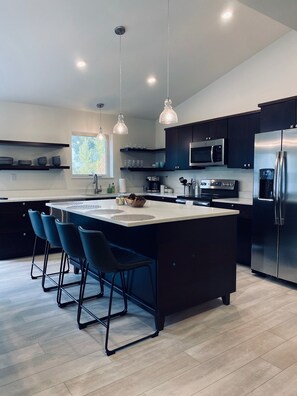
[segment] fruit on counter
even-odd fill
[[[139,202],[146,201],[144,197],[142,196],[136,196],[136,194],[132,193],[127,197],[127,198],[131,200],[133,200]]]
[[[133,193],[131,193],[128,197],[128,199],[134,200],[136,197],[137,196]]]

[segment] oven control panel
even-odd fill
[[[237,181],[236,180],[224,179],[202,179],[200,182],[200,189],[209,189],[228,190],[233,190],[235,189],[237,185]]]

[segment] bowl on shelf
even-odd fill
[[[61,159],[59,155],[58,156],[54,156],[51,158],[52,162],[52,165],[56,167],[59,167],[61,164]]]
[[[12,165],[13,163],[13,158],[11,157],[5,157],[1,156],[0,159],[0,165]]]
[[[47,163],[47,157],[43,156],[42,157],[38,157],[37,160],[37,164],[40,166],[45,166]]]
[[[21,166],[31,166],[32,162],[31,160],[18,160],[18,165]]]

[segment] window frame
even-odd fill
[[[113,136],[109,134],[103,134],[104,138],[106,141],[106,174],[98,174],[102,178],[104,179],[113,178]],[[97,137],[97,139],[99,135],[98,132],[89,132],[83,131],[85,132],[77,131],[72,131],[71,136],[71,175],[73,179],[88,179],[94,176],[92,175],[94,174],[73,174],[72,161],[73,154],[72,141],[72,137],[74,136],[93,137]]]

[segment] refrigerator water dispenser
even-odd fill
[[[259,199],[273,199],[273,194],[274,174],[274,169],[269,168],[265,168],[263,169],[259,169],[260,176],[259,179]]]

